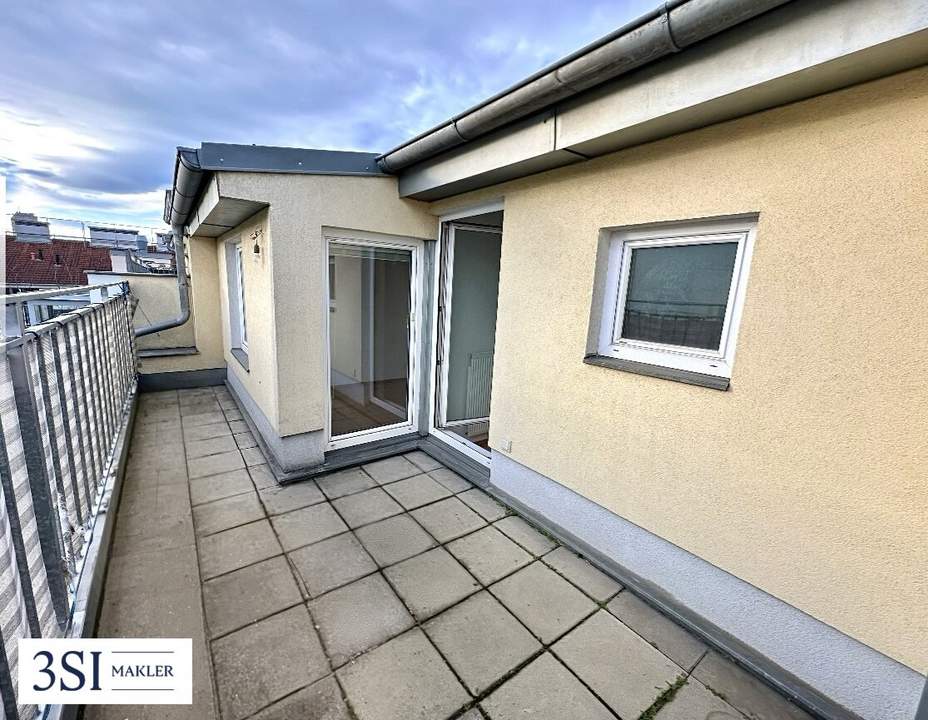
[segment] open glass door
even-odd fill
[[[415,348],[418,334],[416,325],[418,245],[413,243],[378,243],[330,238],[328,245],[329,252],[328,293],[329,306],[328,323],[330,391],[330,448],[344,447],[415,431]]]
[[[445,225],[440,253],[440,271],[438,297],[435,400],[432,432],[478,460],[490,457],[488,447],[501,245],[501,227],[456,222]]]

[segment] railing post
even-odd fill
[[[52,484],[48,474],[43,438],[39,422],[39,412],[27,365],[24,344],[7,351],[24,453],[32,496],[34,514],[51,597],[59,627],[65,627],[68,621],[70,610],[63,543],[58,522],[58,511],[52,496]]]

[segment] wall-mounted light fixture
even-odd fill
[[[252,233],[251,238],[254,242],[253,247],[253,254],[258,257],[261,253],[261,249],[260,246],[259,239],[263,234],[263,230],[260,228],[258,228]]]

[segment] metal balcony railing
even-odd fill
[[[99,520],[108,506],[135,397],[137,360],[132,321],[133,300],[126,287],[113,287],[117,294],[41,324],[22,328],[22,337],[5,340],[0,361],[0,546],[0,689],[3,720],[30,720],[54,710],[19,704],[16,689],[19,639],[30,637],[64,637],[83,634],[93,593],[99,593],[102,563],[97,562],[106,545]],[[18,308],[36,294],[5,296],[6,306]]]

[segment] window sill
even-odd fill
[[[249,372],[249,364],[248,357],[247,353],[240,348],[232,348],[230,351],[232,355],[244,369],[247,372]]]
[[[598,355],[588,355],[584,357],[584,363],[591,365],[663,379],[724,391],[730,387],[730,379],[686,370],[682,370],[616,358]]]

